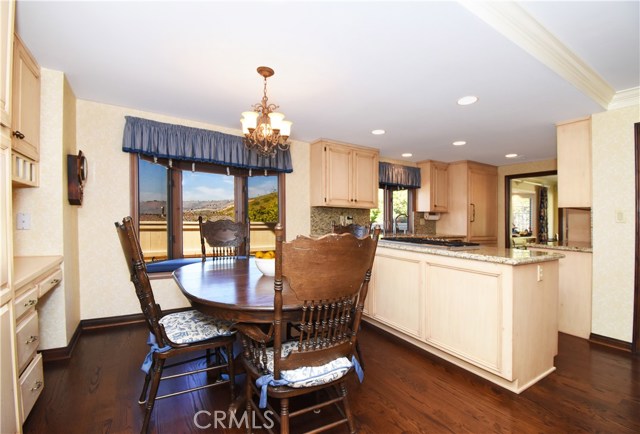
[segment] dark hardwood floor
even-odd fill
[[[577,433],[582,432],[615,433],[640,433],[640,359],[622,351],[590,343],[584,340],[561,334],[555,372],[518,396],[457,367],[392,338],[370,326],[365,326],[360,335],[362,353],[366,363],[365,380],[361,385],[355,380],[350,382],[350,401],[361,433]],[[137,433],[142,425],[143,411],[136,401],[144,378],[139,366],[146,352],[146,328],[140,324],[83,333],[70,360],[45,364],[45,388],[24,426],[24,433],[70,434],[109,433]],[[200,415],[198,425],[213,424],[218,416],[228,427],[228,419],[222,418],[229,401],[226,388],[215,388],[158,401],[152,419],[152,433],[240,433],[240,429],[199,429],[193,421],[197,411],[209,411]],[[332,432],[347,432],[346,428]]]

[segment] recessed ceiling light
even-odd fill
[[[411,153],[405,153],[401,154],[402,156],[403,157],[407,157],[405,158],[412,157],[413,154]]]
[[[505,157],[508,158],[514,158],[518,157],[518,154],[514,153],[509,153],[511,154],[506,154]]]
[[[455,141],[451,143],[455,146],[462,146],[467,144],[467,142],[465,141]]]
[[[386,133],[386,131],[382,129],[375,129],[377,130],[373,130],[370,132],[374,135],[382,135]]]
[[[458,98],[457,104],[460,105],[469,105],[473,104],[478,101],[478,97],[469,95],[471,96],[465,96],[459,99]]]

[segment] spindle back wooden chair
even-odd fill
[[[351,234],[329,234],[316,239],[301,236],[290,242],[283,242],[283,229],[279,224],[276,228],[276,270],[274,288],[274,320],[268,330],[249,325],[239,327],[244,347],[243,362],[247,375],[246,389],[247,409],[249,414],[264,406],[278,415],[266,398],[271,397],[280,400],[279,422],[281,433],[289,433],[290,418],[335,404],[343,418],[325,424],[319,431],[346,423],[351,433],[357,432],[348,401],[345,383],[347,376],[360,369],[354,354],[358,331],[380,231],[376,229],[373,236],[360,239]],[[287,280],[290,288],[303,305],[298,318],[300,335],[286,343],[282,329],[283,303],[282,297],[283,279]],[[289,398],[323,390],[329,391],[329,400],[289,413]],[[270,425],[260,410],[255,413],[264,426]],[[260,395],[261,405],[257,406],[253,398]]]
[[[148,433],[151,414],[156,400],[215,386],[226,384],[230,387],[230,398],[234,400],[234,371],[233,344],[235,340],[235,331],[231,329],[231,323],[213,318],[194,310],[190,310],[164,314],[159,304],[156,303],[147,272],[141,247],[131,217],[125,217],[121,224],[115,224],[132,282],[139,300],[141,309],[150,332],[148,344],[151,348],[142,368],[146,375],[139,401],[139,405],[145,405],[145,414],[141,433]],[[209,380],[216,381],[199,386],[159,396],[157,395],[161,380],[205,373]],[[198,361],[199,357],[181,361],[170,365],[165,365],[166,359],[194,352],[201,352],[206,363],[192,370],[162,377],[163,370],[177,366]],[[215,361],[211,361],[211,349],[215,354]],[[226,357],[219,352],[223,347],[226,351]],[[221,375],[224,370],[228,374],[226,379]]]
[[[207,255],[207,244],[210,248],[211,256],[213,259],[228,257],[246,256],[247,240],[247,229],[246,224],[232,221],[227,219],[217,220],[204,220],[200,215],[198,219],[199,224],[202,259],[205,263]]]

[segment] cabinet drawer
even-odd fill
[[[38,354],[29,365],[19,380],[21,390],[22,410],[22,422],[23,424],[42,391],[44,386],[44,379],[42,358],[41,354]]]
[[[18,323],[16,329],[16,342],[18,357],[18,362],[19,372],[22,372],[24,368],[28,365],[31,359],[34,355],[38,347],[39,341],[38,318],[37,311],[34,310]]]
[[[35,286],[20,296],[16,298],[15,302],[15,315],[18,321],[19,321],[22,316],[36,305],[38,300],[38,288],[39,287]]]
[[[38,285],[39,289],[39,297],[41,297],[48,291],[56,286],[61,282],[62,278],[62,271],[59,267],[58,269],[44,279],[40,281]]]

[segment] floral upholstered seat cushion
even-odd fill
[[[310,387],[328,383],[336,380],[344,376],[352,366],[351,361],[345,357],[341,357],[321,366],[306,367],[302,367],[292,370],[285,370],[281,371],[281,378],[287,382],[287,386],[297,388]],[[289,353],[297,347],[298,343],[293,341],[282,343],[282,357],[286,357]],[[274,365],[273,360],[274,352],[273,347],[266,348],[267,358],[267,370],[273,374]]]
[[[169,314],[160,318],[160,323],[164,326],[167,336],[172,342],[180,344],[197,342],[222,336],[228,336],[236,332],[232,328],[233,323],[211,317],[195,310],[184,311]]]

